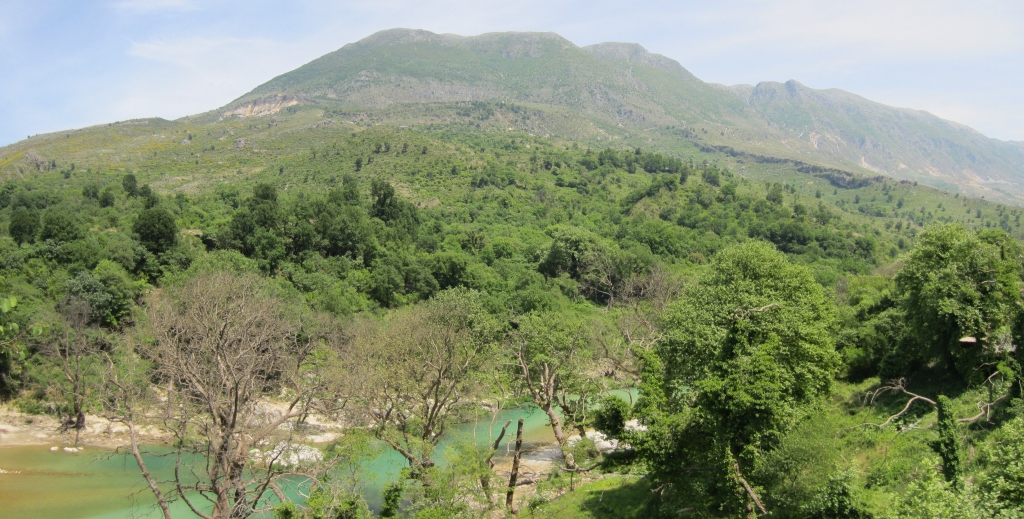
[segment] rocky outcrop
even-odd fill
[[[252,101],[245,105],[235,108],[224,113],[223,117],[237,116],[242,118],[256,116],[256,117],[274,114],[287,107],[299,104],[298,100],[289,96],[278,95],[274,96],[264,97]]]

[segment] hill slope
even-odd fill
[[[379,32],[263,84],[218,112],[225,115],[264,115],[296,102],[320,105],[351,111],[386,112],[389,119],[423,120],[425,104],[483,101],[520,103],[542,112],[529,124],[508,126],[597,142],[621,139],[634,144],[650,143],[670,149],[682,136],[702,146],[728,147],[748,153],[801,160],[818,164],[918,181],[952,191],[1020,203],[1024,190],[1024,145],[990,139],[973,130],[920,111],[888,107],[840,90],[812,90],[795,81],[726,87],[702,82],[673,60],[628,43],[604,43],[581,48],[553,33],[497,33],[466,37],[415,30],[395,29]],[[443,119],[451,120],[458,111],[453,109]]]

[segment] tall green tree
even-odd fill
[[[783,434],[796,422],[802,410],[829,392],[840,359],[833,348],[838,316],[832,303],[806,267],[793,265],[769,244],[751,241],[722,251],[712,261],[710,272],[664,313],[665,338],[651,352],[642,384],[639,409],[650,430],[637,441],[638,451],[650,464],[654,478],[666,486],[668,503],[686,502],[708,515],[735,516],[764,510],[754,481],[747,479],[751,468],[767,453],[775,448]]]
[[[84,234],[83,230],[79,224],[79,220],[73,215],[68,207],[64,206],[56,206],[48,209],[44,214],[42,218],[42,224],[39,238],[44,241],[48,240],[52,240],[59,243],[64,243],[74,241],[82,238]]]
[[[1000,230],[985,231],[977,234],[958,225],[952,224],[929,229],[921,234],[905,265],[895,278],[895,286],[906,316],[908,340],[897,354],[901,355],[900,362],[891,362],[891,375],[902,375],[916,363],[939,359],[964,377],[986,377],[986,372],[974,369],[985,363],[994,363],[1008,357],[1020,339],[1015,327],[1020,318],[1021,290],[1020,269],[1021,245]]]
[[[127,196],[131,197],[135,197],[139,195],[139,188],[137,180],[134,174],[127,174],[122,177],[122,186]]]
[[[935,449],[942,459],[943,473],[947,481],[957,487],[961,485],[964,472],[963,450],[960,441],[959,428],[952,407],[952,402],[946,395],[941,395],[936,399],[937,419],[937,424],[939,439],[934,445]]]

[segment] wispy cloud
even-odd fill
[[[189,37],[183,38],[133,42],[127,54],[142,61],[124,80],[120,87],[122,94],[110,110],[119,114],[142,114],[173,118],[206,111],[225,104],[292,66],[291,48],[274,40],[260,38],[208,37]]]
[[[255,38],[253,39],[226,37],[215,38],[199,37],[174,39],[131,43],[128,54],[135,57],[187,67],[201,67],[205,65],[212,65],[216,62],[232,62],[253,58],[278,47],[272,40]]]
[[[121,0],[112,5],[121,10],[145,13],[157,11],[189,11],[199,9],[195,0]]]

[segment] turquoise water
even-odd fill
[[[133,458],[98,448],[88,448],[77,454],[49,451],[51,445],[20,447],[0,447],[0,468],[9,472],[0,475],[0,515],[5,519],[120,519],[128,517],[142,519],[160,517],[159,512]],[[438,460],[447,445],[459,438],[470,438],[481,444],[493,442],[506,420],[514,420],[504,441],[515,438],[516,419],[524,418],[524,439],[528,446],[548,445],[554,441],[546,416],[535,408],[502,411],[492,422],[489,417],[485,420],[461,425],[445,435],[437,450]],[[381,493],[385,485],[394,480],[406,465],[404,458],[385,445],[376,445],[380,453],[360,465],[359,478],[366,500],[374,507],[379,506]],[[155,455],[162,451],[156,447],[155,453],[145,456],[148,468],[159,479],[167,479],[173,472],[174,458]],[[183,502],[176,502],[171,512],[176,517],[194,516]]]

